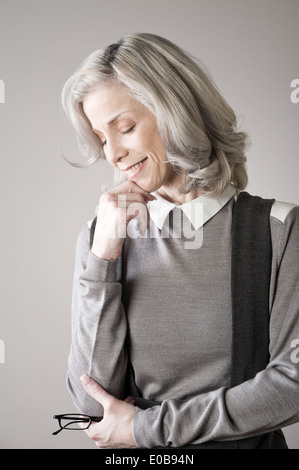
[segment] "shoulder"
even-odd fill
[[[82,226],[79,232],[79,237],[83,237],[84,238],[88,237],[89,239],[90,233],[91,231],[95,221],[95,219],[90,219]]]
[[[76,242],[75,255],[75,271],[81,273],[85,269],[90,250],[90,229],[92,224],[92,220],[84,223],[84,225],[79,229]]]
[[[283,202],[279,201],[275,201],[273,204],[270,214],[270,217],[284,224],[289,215],[297,216],[298,217],[299,206],[295,204],[291,203]]]
[[[277,252],[277,261],[279,265],[283,255],[287,249],[297,257],[299,253],[299,205],[279,201],[275,201],[270,214],[270,218],[272,241],[273,250]]]
[[[285,239],[285,242],[287,242],[290,232],[297,233],[298,238],[299,224],[299,205],[296,204],[278,201],[275,201],[272,206],[270,214],[270,220],[272,236],[274,237],[278,237],[281,239]]]
[[[94,219],[90,219],[92,220],[89,220],[85,226],[85,231],[86,229],[86,225],[89,230],[90,231],[92,224]]]
[[[240,194],[236,194],[234,198],[236,202],[239,198],[241,201],[241,206],[242,210],[247,207],[255,207],[255,209],[259,211],[262,203],[266,203],[271,202],[271,210],[268,203],[266,207],[270,209],[270,214],[271,224],[279,226],[283,226],[286,222],[295,218],[295,219],[299,217],[299,205],[293,203],[277,201],[277,200],[254,195],[249,193],[243,190]]]
[[[84,251],[85,251],[90,248],[89,247],[90,234],[91,226],[93,221],[91,220],[89,221],[84,223],[84,224],[80,229],[78,233],[77,238],[76,246],[77,252]]]

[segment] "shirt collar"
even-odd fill
[[[215,198],[203,195],[196,198],[189,202],[179,205],[170,202],[165,199],[156,192],[152,193],[158,200],[150,201],[148,204],[149,215],[157,227],[161,230],[171,210],[175,207],[180,208],[188,218],[195,230],[197,230],[221,210],[224,205],[235,195],[236,189],[230,184],[229,184],[220,195]],[[198,212],[195,209],[197,203],[201,203],[203,208],[203,217],[197,217]]]

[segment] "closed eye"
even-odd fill
[[[121,133],[124,135],[126,135],[132,133],[136,125],[133,125],[133,126],[126,130]],[[105,146],[107,142],[107,140],[101,140],[100,136],[98,134],[98,136],[101,141],[102,146]]]
[[[122,133],[125,135],[126,134],[129,134],[134,130],[135,126],[134,124],[133,126],[128,129]]]

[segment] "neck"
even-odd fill
[[[165,184],[157,191],[159,195],[170,202],[180,205],[189,202],[203,194],[203,192],[198,189],[194,189],[186,194],[182,193],[179,188],[182,186],[183,182],[181,178],[177,178],[180,180],[175,184]]]

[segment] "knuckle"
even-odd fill
[[[111,399],[105,406],[105,412],[108,414],[112,414],[115,407],[115,404],[113,399]]]
[[[134,196],[134,198],[138,201],[135,203],[141,203],[143,206],[144,202],[144,198],[143,195],[139,193],[135,193]]]
[[[120,222],[125,221],[126,217],[126,208],[118,206],[117,208],[116,206],[116,211],[117,217]]]
[[[130,213],[137,213],[140,217],[145,215],[146,213],[146,209],[144,205],[140,202],[135,202],[131,204],[128,209]]]
[[[113,201],[114,199],[113,193],[112,195],[108,190],[107,192],[103,193],[100,197],[100,202],[103,203],[109,203]]]
[[[98,434],[95,430],[91,430],[87,433],[88,435],[88,437],[92,440],[96,441],[98,438]]]
[[[91,429],[89,428],[85,430],[84,431],[89,438],[92,439],[91,435],[92,435]]]

